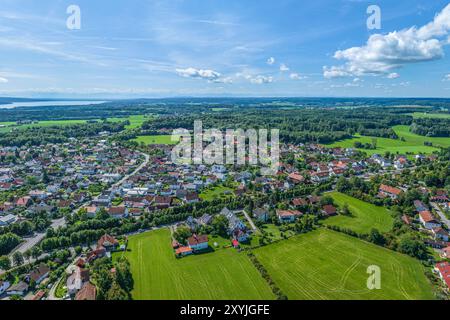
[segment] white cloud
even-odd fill
[[[10,81],[8,79],[1,77],[0,78],[0,83],[7,83]]]
[[[280,66],[280,71],[282,72],[286,72],[290,70],[288,66],[286,64],[282,63]]]
[[[265,76],[259,75],[258,76],[250,78],[251,83],[256,84],[263,84],[272,83],[273,81],[273,77],[269,76]]]
[[[394,72],[395,73],[391,73],[387,75],[387,78],[390,79],[396,79],[400,77],[400,76],[399,74]]]
[[[205,69],[198,69],[191,67],[184,69],[176,69],[176,71],[180,76],[190,78],[196,78],[205,79],[209,81],[217,82],[220,80],[221,74],[213,70]]]
[[[274,57],[270,57],[269,59],[268,57],[267,64],[269,65],[273,65],[275,62],[275,58]]]
[[[445,75],[443,81],[450,81],[450,74],[446,74],[448,75]]]
[[[290,76],[291,79],[294,80],[298,80],[305,79],[306,77],[301,75],[298,73],[291,73]]]
[[[450,3],[436,16],[433,21],[419,28],[414,26],[410,28],[391,32],[385,35],[377,34],[370,36],[366,44],[360,47],[354,47],[344,50],[335,51],[334,58],[347,62],[343,65],[328,67],[324,67],[324,78],[330,78],[352,76],[375,75],[384,75],[392,73],[392,70],[399,68],[407,64],[441,59],[444,54],[443,46],[447,45],[449,42],[441,37],[447,37],[450,30]]]

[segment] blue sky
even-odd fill
[[[256,0],[171,0],[154,1],[131,0],[127,1],[83,0],[0,0],[0,95],[30,97],[108,97],[112,98],[188,96],[341,96],[450,97],[450,6],[448,1],[433,0],[375,1],[353,0],[280,0],[276,1]],[[73,4],[81,8],[81,30],[71,30],[66,27],[67,7]],[[366,21],[369,16],[366,12],[368,5],[378,5],[381,10],[381,30],[367,30]]]

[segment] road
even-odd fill
[[[450,221],[442,211],[438,205],[436,203],[432,202],[431,205],[435,210],[439,216],[442,222],[446,224],[447,228],[449,228],[450,230]]]

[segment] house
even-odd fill
[[[311,181],[318,183],[326,181],[329,179],[329,172],[327,171],[323,172],[315,172],[311,173]]]
[[[0,280],[0,296],[10,287],[10,283],[7,281]]]
[[[190,248],[194,251],[196,251],[203,250],[208,248],[208,237],[207,235],[203,235],[197,236],[195,233],[193,236],[188,238],[187,240],[189,248]]]
[[[401,220],[407,225],[411,225],[412,223],[412,222],[410,217],[406,215],[402,215]]]
[[[194,192],[190,193],[187,193],[185,197],[185,202],[188,203],[196,203],[200,201],[198,194]]]
[[[47,278],[50,272],[50,268],[48,266],[44,264],[40,264],[37,268],[33,270],[26,276],[25,280],[29,283],[32,281],[37,284],[39,284],[46,278]]]
[[[307,201],[304,199],[298,198],[296,198],[292,200],[292,204],[297,207],[301,207],[306,206],[308,205]]]
[[[433,228],[432,231],[434,239],[439,241],[440,240],[445,241],[445,242],[449,241],[449,236],[448,232],[441,227],[437,227],[439,228]]]
[[[209,225],[211,222],[213,218],[211,215],[205,214],[203,215],[199,218],[197,219],[197,223],[200,225]]]
[[[261,208],[257,208],[253,210],[253,215],[258,221],[267,222],[267,221],[269,217],[269,213],[267,209]]]
[[[301,183],[305,181],[305,178],[301,175],[298,173],[290,173],[288,177],[289,181],[290,181],[295,184],[297,184]]]
[[[119,243],[114,237],[107,234],[105,234],[99,239],[97,243],[97,247],[103,247],[108,251],[112,251],[116,249],[119,244]]]
[[[33,301],[37,301],[42,300],[42,299],[45,295],[47,293],[43,290],[39,290],[32,298],[31,300]]]
[[[95,260],[103,257],[106,256],[106,249],[103,247],[99,247],[94,250],[88,253],[86,259],[87,262],[90,263]]]
[[[447,285],[448,289],[450,289],[450,263],[448,262],[440,262],[436,264],[434,269],[444,283]]]
[[[75,300],[96,300],[96,287],[89,282],[88,282],[83,285],[83,287],[78,292],[75,297]]]
[[[17,221],[17,217],[11,214],[8,214],[8,215],[0,217],[0,227],[9,225]]]
[[[442,251],[442,256],[443,258],[450,259],[450,246],[443,248]]]
[[[68,277],[66,282],[67,290],[69,295],[75,295],[83,286],[86,282],[89,282],[90,276],[89,270],[83,269],[79,267],[76,267],[74,272]]]
[[[99,207],[95,206],[89,206],[84,209],[86,209],[86,213],[88,218],[95,218],[97,214],[100,210]]]
[[[233,239],[232,242],[232,246],[235,248],[239,248],[240,244],[239,246],[239,241],[235,239]]]
[[[192,254],[193,252],[193,251],[190,247],[186,247],[185,246],[181,247],[178,247],[180,248],[176,249],[175,253],[177,257],[181,257]]]
[[[415,207],[417,212],[419,212],[429,210],[429,209],[422,201],[418,200],[414,200],[413,205],[414,203],[414,207]]]
[[[240,242],[246,242],[249,238],[249,237],[248,233],[240,229],[236,229],[232,234],[233,238]]]
[[[291,223],[295,221],[298,217],[300,217],[303,213],[297,210],[276,210],[276,214],[280,222],[285,223]]]
[[[431,213],[430,211],[421,211],[419,214],[419,219],[423,226],[427,229],[432,230],[432,229],[440,227],[441,225],[434,217]]]
[[[228,219],[229,223],[228,228],[228,232],[231,236],[236,229],[242,230],[246,230],[246,227],[244,223],[231,211],[227,208],[225,206],[220,213],[220,214],[224,216]]]
[[[332,205],[326,205],[322,208],[321,212],[323,215],[329,217],[329,216],[333,216],[337,214],[337,209]]]
[[[128,216],[128,208],[124,206],[120,206],[118,207],[112,207],[108,208],[108,212],[111,217],[120,219]]]
[[[12,295],[16,295],[23,296],[28,292],[29,286],[26,282],[21,281],[14,285],[13,285],[6,290],[7,295],[12,296]]]
[[[32,203],[31,197],[27,196],[23,197],[22,197],[17,200],[16,205],[22,207],[27,207],[31,205]]]
[[[402,192],[400,189],[382,184],[381,184],[379,188],[379,193],[378,195],[383,198],[388,197],[389,197],[395,201]]]

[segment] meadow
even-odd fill
[[[402,300],[429,299],[434,299],[431,285],[424,274],[424,268],[419,261],[412,258],[334,231],[324,229],[320,229],[309,233],[293,237],[287,240],[256,249],[254,253],[268,271],[274,281],[282,291],[291,300],[327,300],[331,299],[342,300],[376,300],[383,299],[390,300],[398,299]],[[367,280],[369,276],[367,268],[373,265],[379,266],[381,271],[381,289],[371,290],[367,289]]]
[[[52,120],[50,121],[40,121],[36,123],[18,125],[14,122],[0,122],[0,125],[4,125],[4,127],[0,127],[0,133],[4,132],[8,132],[12,129],[26,129],[32,127],[43,127],[60,126],[64,126],[78,124],[84,124],[88,122],[88,120]],[[125,126],[126,129],[132,129],[140,127],[147,120],[152,118],[142,115],[132,115],[132,116],[120,118],[108,118],[107,121],[114,122],[119,122],[123,121],[128,120],[130,121],[130,125]],[[101,121],[99,118],[94,121]]]
[[[412,114],[412,116],[416,119],[424,118],[437,119],[450,119],[450,114],[438,113],[421,113],[417,112]]]
[[[178,143],[179,139],[179,138],[175,141],[171,140],[172,135],[153,135],[151,136],[139,136],[132,140],[139,143],[143,143],[147,145],[174,145]]]
[[[223,186],[218,186],[213,188],[202,191],[199,195],[200,198],[205,201],[211,201],[215,199],[221,199],[229,197],[234,197],[234,190],[231,188]]]
[[[131,236],[128,243],[128,252],[122,253],[115,253],[113,258],[123,254],[129,259],[134,280],[134,289],[132,293],[133,299],[140,300],[171,300],[188,299],[199,300],[203,299],[226,300],[241,300],[245,299],[258,300],[271,299],[275,298],[268,285],[244,253],[239,253],[233,248],[176,259],[171,246],[170,230],[165,229],[158,230]]]
[[[399,137],[399,139],[393,139],[355,135],[352,139],[347,139],[326,145],[327,147],[331,147],[354,148],[354,142],[358,141],[362,143],[372,143],[373,139],[376,139],[377,143],[377,149],[358,149],[370,155],[377,153],[382,155],[386,152],[405,154],[409,153],[416,154],[422,153],[425,154],[429,154],[439,149],[436,147],[450,147],[450,138],[440,137],[425,137],[409,132],[409,126],[394,126],[393,129]],[[424,142],[429,142],[433,143],[433,147],[424,145]],[[402,137],[404,141],[401,140]]]
[[[379,207],[344,194],[336,192],[326,194],[332,197],[336,205],[342,208],[346,203],[351,212],[351,216],[338,215],[327,219],[324,222],[325,225],[331,225],[349,229],[362,234],[368,234],[373,227],[381,232],[387,232],[391,230],[393,226],[393,218],[390,211],[384,207]]]

